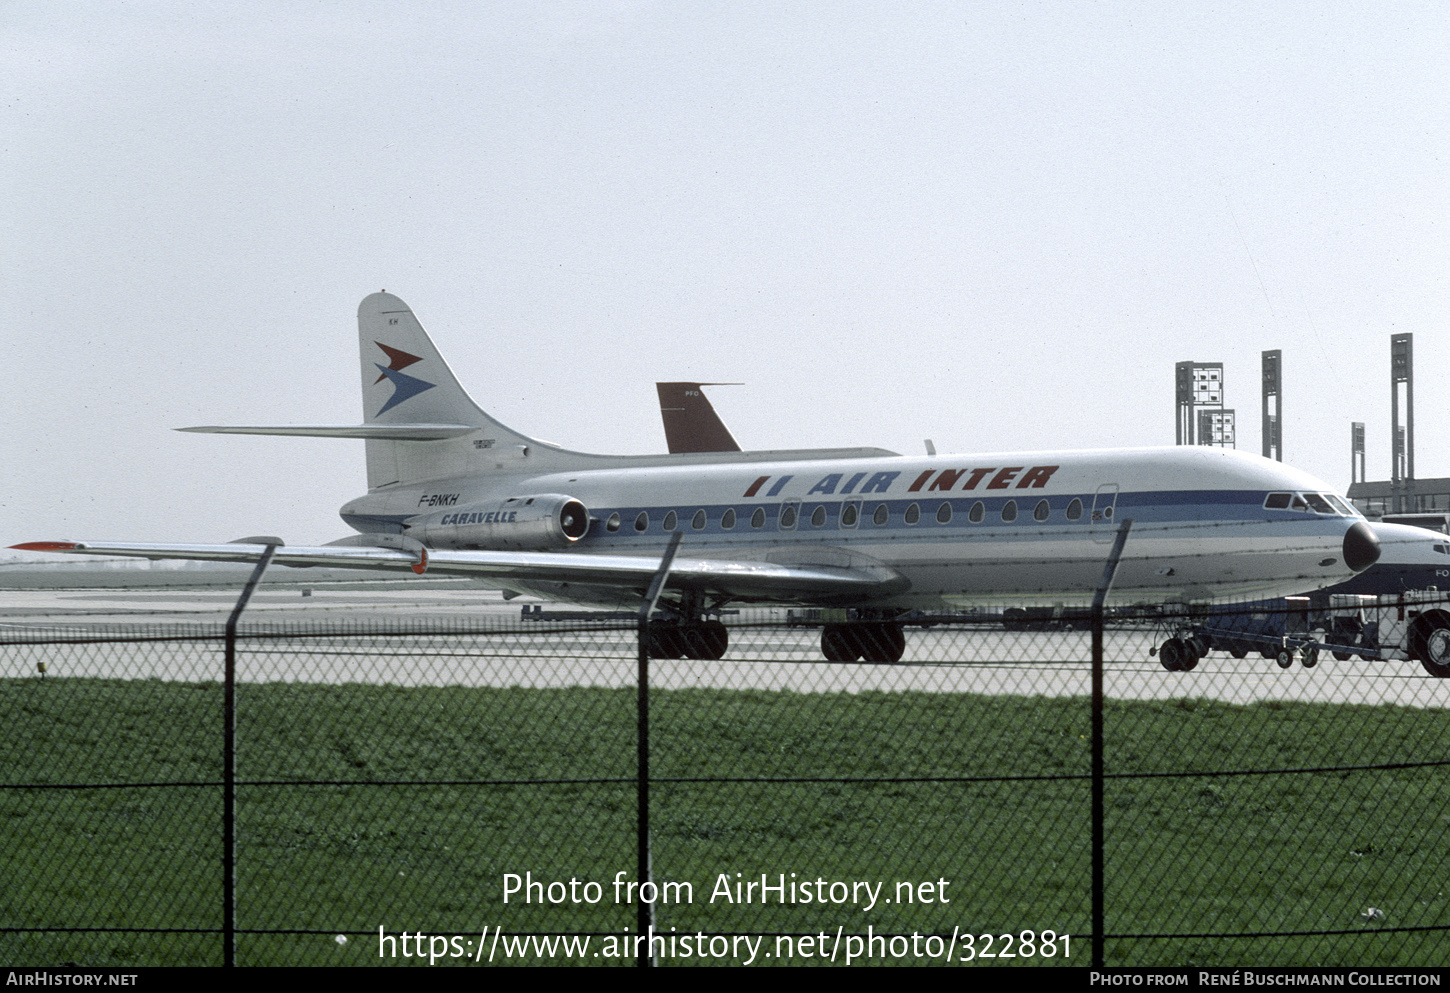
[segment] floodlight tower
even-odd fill
[[[1416,510],[1414,488],[1413,374],[1412,333],[1391,335],[1392,437],[1392,467],[1391,488],[1394,511],[1398,513],[1412,513]],[[1402,383],[1405,389],[1405,423],[1400,423],[1400,387]]]
[[[1362,483],[1366,481],[1365,460],[1365,426],[1363,422],[1352,422],[1351,483]]]
[[[1206,409],[1197,411],[1198,445],[1231,448],[1236,448],[1235,409]]]
[[[1282,442],[1281,377],[1281,349],[1262,351],[1262,456],[1283,462]]]
[[[1217,408],[1220,414],[1229,413],[1230,430],[1232,426],[1232,411],[1223,412],[1223,363],[1176,362],[1175,369],[1176,395],[1176,445],[1192,445],[1200,443],[1195,432],[1200,419],[1196,408],[1203,407]],[[1219,442],[1208,441],[1202,443],[1215,444]]]

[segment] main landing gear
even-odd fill
[[[876,621],[860,621],[851,623],[828,623],[822,628],[821,649],[826,660],[834,662],[850,662],[858,660],[875,663],[898,663],[905,652],[905,637],[903,628],[899,623]]]
[[[649,625],[648,655],[657,659],[680,659],[717,660],[723,658],[730,644],[728,630],[719,619],[706,619],[721,608],[722,601],[712,602],[695,591],[684,591],[678,600],[660,604],[660,611]]]
[[[706,620],[679,624],[665,623],[651,623],[649,634],[649,657],[660,659],[693,659],[716,660],[723,658],[728,648],[728,630],[720,620]]]

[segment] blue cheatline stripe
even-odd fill
[[[872,496],[822,500],[799,499],[591,508],[596,524],[590,528],[583,547],[606,545],[650,547],[668,536],[661,523],[669,512],[677,515],[676,529],[690,535],[746,541],[779,541],[782,534],[791,534],[797,540],[814,536],[838,542],[889,537],[895,539],[936,531],[950,531],[966,538],[974,531],[989,535],[1026,530],[1039,540],[1071,540],[1079,538],[1081,530],[1099,531],[1113,528],[1112,519],[1090,520],[1096,493],[1041,494],[1008,492],[990,496],[975,494],[920,494],[888,499]],[[1169,528],[1254,523],[1262,526],[1258,533],[1269,538],[1303,533],[1304,522],[1317,521],[1336,526],[1348,518],[1261,508],[1268,490],[1232,491],[1123,491],[1112,504],[1115,518],[1133,517],[1139,527]],[[400,531],[407,521],[428,521],[429,514],[343,515],[348,524],[363,531]],[[839,515],[846,502],[858,505],[858,524],[848,528],[839,527]],[[797,506],[795,527],[781,530],[778,516],[786,502]],[[883,503],[888,508],[888,523],[879,527],[873,523],[874,510]],[[1082,503],[1082,517],[1068,521],[1065,510],[1075,498]],[[1000,511],[1010,501],[1017,503],[1016,520],[1003,522]],[[728,530],[721,527],[721,517],[728,508],[736,511],[736,525]],[[643,532],[634,531],[633,522],[642,511],[649,515],[650,527]],[[1035,520],[1034,509],[1045,498],[1051,510],[1046,521]],[[757,507],[766,510],[766,525],[758,529],[749,526]],[[943,502],[952,506],[951,520],[943,525],[936,517]],[[921,516],[916,524],[905,524],[906,509],[915,503]],[[617,532],[608,532],[603,523],[618,512],[622,524]],[[970,511],[979,501],[985,508],[982,522],[971,522]],[[701,508],[706,512],[706,527],[693,529],[692,519]],[[827,520],[819,528],[811,523],[812,515],[823,506]]]
[[[1036,495],[1029,493],[982,496],[914,495],[908,498],[880,499],[869,496],[859,500],[858,523],[849,529],[838,526],[841,506],[858,500],[799,500],[795,527],[782,530],[777,522],[783,502],[751,502],[590,508],[599,522],[585,539],[590,542],[627,545],[659,542],[670,532],[663,531],[662,518],[673,510],[678,520],[675,530],[704,537],[727,537],[743,540],[778,541],[782,532],[800,538],[816,535],[838,541],[863,540],[882,536],[900,537],[925,532],[951,530],[967,536],[974,530],[997,535],[1004,529],[1037,529],[1041,540],[1072,540],[1080,537],[1079,529],[1112,529],[1112,519],[1091,523],[1094,493]],[[1114,517],[1132,516],[1139,526],[1163,527],[1247,523],[1264,524],[1264,537],[1302,534],[1305,521],[1342,522],[1348,518],[1289,511],[1268,511],[1261,509],[1267,491],[1150,491],[1117,495]],[[1048,519],[1039,522],[1033,515],[1037,502],[1047,498],[1051,509]],[[1016,501],[1018,515],[1012,523],[1001,520],[1001,510],[1008,501]],[[876,526],[871,519],[877,506],[884,503],[890,516],[886,525]],[[1065,511],[1074,498],[1082,502],[1082,518],[1069,522]],[[766,509],[766,524],[760,529],[750,527],[749,521],[756,508]],[[641,511],[649,513],[650,528],[643,532],[633,530],[633,521]],[[952,505],[952,519],[944,525],[935,518],[942,502]],[[734,509],[737,523],[728,531],[719,525],[726,509]],[[968,519],[972,506],[980,501],[984,507],[984,520],[975,524]],[[619,531],[607,532],[602,524],[615,512],[622,517]],[[913,503],[918,506],[921,520],[908,526],[903,514]],[[689,523],[700,508],[706,510],[707,526],[696,530]],[[818,528],[810,523],[817,507],[826,508],[826,522]]]

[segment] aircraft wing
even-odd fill
[[[319,566],[498,580],[498,588],[561,584],[603,588],[643,596],[659,566],[659,559],[648,557],[541,552],[465,551],[334,545],[310,547],[280,545],[271,562],[292,567]],[[676,556],[672,565],[666,589],[688,589],[741,601],[804,604],[856,603],[905,591],[909,583],[892,568],[871,565],[785,564],[776,562]],[[22,550],[131,557],[255,563],[268,546],[251,543],[205,544],[153,544],[90,542],[35,542],[11,546]]]

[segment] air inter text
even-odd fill
[[[986,467],[966,469],[929,469],[920,473],[907,488],[907,492],[960,491],[1008,489],[1044,488],[1059,465],[1044,466]],[[902,473],[893,471],[881,471],[873,473],[856,472],[847,479],[845,473],[831,473],[822,478],[807,492],[807,496],[817,495],[886,493]],[[790,474],[776,478],[764,496],[776,497],[794,477]],[[772,477],[767,475],[756,478],[742,495],[747,498],[756,496]]]

